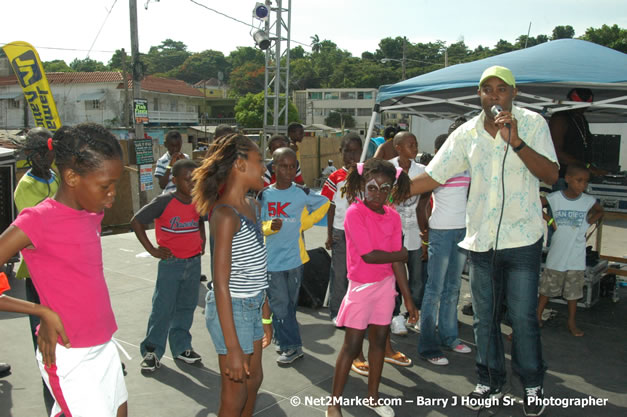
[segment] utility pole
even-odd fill
[[[406,80],[406,37],[403,37],[402,52],[402,58],[401,62],[402,66],[402,80]]]
[[[139,58],[138,33],[137,14],[137,5],[136,0],[129,0],[130,12],[131,45],[132,67],[133,89],[133,98],[137,99],[141,98],[141,83],[142,73],[141,64]],[[134,110],[135,106],[133,104],[133,118],[135,129],[135,140],[144,139],[144,127],[142,122],[138,123],[134,116],[135,112]],[[147,202],[146,192],[141,190],[141,178],[140,167],[138,164],[138,181],[139,203],[140,207],[143,207]]]
[[[122,117],[122,125],[126,128],[130,128],[131,122],[130,116],[129,99],[128,79],[127,68],[127,56],[124,48],[121,50],[122,54],[122,70],[124,90],[123,114]]]

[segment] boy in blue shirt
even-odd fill
[[[331,203],[326,197],[312,193],[309,189],[293,182],[297,171],[297,155],[292,149],[284,147],[276,150],[273,154],[273,170],[276,175],[276,182],[262,190],[258,196],[262,208],[261,217],[268,255],[268,272],[269,286],[267,293],[273,316],[272,320],[275,338],[280,353],[276,363],[286,365],[303,356],[302,344],[296,317],[296,309],[303,272],[303,264],[309,261],[302,236],[302,232],[311,227],[325,215]]]
[[[564,190],[554,192],[541,199],[544,206],[549,205],[552,211],[553,217],[543,214],[548,226],[555,230],[552,239],[545,265],[545,269],[540,280],[537,313],[538,322],[542,325],[542,313],[551,297],[561,296],[567,301],[568,309],[568,318],[567,327],[573,336],[580,337],[585,334],[576,325],[575,317],[578,299],[582,298],[586,265],[586,234],[590,225],[596,223],[604,214],[603,208],[594,197],[584,193],[587,188],[590,176],[589,170],[580,163],[571,163],[566,167],[565,180],[568,187]]]

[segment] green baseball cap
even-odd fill
[[[479,86],[481,86],[484,82],[486,80],[491,77],[496,77],[500,79],[509,85],[515,88],[516,86],[515,82],[515,78],[512,72],[508,68],[501,66],[493,66],[486,69],[483,73],[480,79]]]

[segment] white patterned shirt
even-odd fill
[[[501,214],[502,194],[501,174],[506,145],[499,132],[494,138],[484,128],[485,113],[483,112],[454,131],[427,167],[425,172],[442,185],[450,178],[462,171],[468,170],[472,179],[468,198],[466,216],[466,237],[458,246],[472,251],[485,252],[495,247],[498,222]],[[505,181],[505,197],[504,210],[498,240],[497,250],[531,245],[542,237],[544,229],[539,191],[539,179],[532,174],[516,153],[511,148],[507,152],[504,175]],[[514,106],[512,112],[518,121],[518,135],[529,147],[552,162],[558,163],[547,122],[540,114]]]

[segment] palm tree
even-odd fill
[[[311,41],[312,40],[311,44],[312,50],[312,52],[316,53],[320,52],[321,47],[320,42],[319,36],[316,33],[315,35],[310,37]]]

